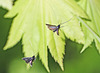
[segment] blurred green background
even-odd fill
[[[62,71],[58,64],[57,64],[51,56],[50,53],[48,55],[50,72],[53,73],[100,73],[100,57],[98,52],[95,47],[95,43],[93,42],[90,47],[85,50],[82,54],[79,53],[82,47],[83,46],[71,41],[66,38],[66,46],[64,58],[64,71]],[[8,11],[2,8],[0,8],[0,73],[48,73],[45,68],[42,64],[38,57],[37,58],[33,65],[33,67],[28,70],[27,69],[26,63],[20,58],[24,57],[23,53],[22,52],[22,46],[21,41],[16,45],[10,49],[9,49],[5,51],[2,49],[4,46],[7,40],[7,38],[9,31],[12,21],[12,19],[10,19],[4,18],[4,16],[7,12]]]

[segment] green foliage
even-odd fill
[[[81,7],[85,10],[88,15],[90,19],[90,21],[83,21],[81,22],[85,25],[82,25],[82,27],[85,37],[85,44],[81,52],[83,52],[92,42],[94,38],[96,45],[96,46],[100,53],[100,46],[99,48],[100,42],[100,19],[99,21],[100,15],[100,5],[99,7],[100,0],[90,0],[92,1],[88,0],[81,0],[79,3]]]
[[[79,52],[81,49],[82,45],[76,44],[76,43],[69,40],[67,40],[67,46],[65,52],[66,52],[65,57],[63,63],[64,61],[64,71],[61,71],[61,70],[57,63],[55,63],[55,62],[51,56],[49,52],[48,58],[49,56],[49,63],[50,73],[96,73],[94,72],[99,73],[100,71],[100,57],[97,52],[96,48],[94,44],[92,44],[90,48],[87,49],[84,53],[80,54]],[[10,49],[7,53],[8,54],[13,52],[16,54],[12,55],[15,57],[10,61],[10,63],[8,67],[8,73],[48,73],[41,63],[41,62],[37,56],[37,58],[33,64],[32,69],[31,67],[28,71],[26,68],[26,64],[27,65],[22,59],[21,61],[22,56],[21,55],[18,59],[17,55],[18,57],[21,53],[21,48],[17,48],[20,46],[18,44],[15,48],[14,46],[14,49]],[[8,61],[9,56],[12,56],[10,55],[6,55],[8,56],[4,58],[8,58],[5,60]],[[20,50],[20,52],[18,51],[19,50]],[[14,52],[17,51],[16,53]]]
[[[100,22],[98,19],[100,16],[99,11],[100,13],[100,8],[99,3],[98,5],[99,0],[97,0],[93,2],[89,0],[81,0],[78,5],[75,1],[71,0],[17,0],[15,4],[11,10],[5,15],[5,17],[10,18],[14,17],[11,28],[9,34],[7,42],[4,48],[4,50],[5,50],[12,47],[17,43],[19,42],[22,37],[23,51],[25,56],[31,56],[35,55],[36,57],[39,53],[39,56],[41,60],[48,72],[49,72],[48,61],[48,49],[49,48],[51,54],[55,61],[58,62],[62,70],[64,70],[63,65],[63,56],[65,53],[65,36],[73,41],[75,41],[78,43],[84,44],[84,46],[81,52],[90,45],[94,38],[95,42],[96,40],[96,45],[98,49],[100,49],[99,45],[100,43],[99,26]],[[65,26],[61,28],[59,32],[60,32],[60,34],[59,36],[48,29],[45,24],[49,23],[48,24],[56,25],[60,24],[58,23],[60,20],[60,23],[64,22],[70,19],[72,17],[74,18],[69,22],[62,25]],[[84,20],[84,22],[80,17],[85,18],[83,19],[90,19],[91,21]],[[80,26],[80,22],[82,23],[82,27]],[[80,4],[82,7],[82,8],[79,6]],[[85,3],[87,5],[84,5]],[[83,2],[84,4],[82,4]],[[95,20],[94,18],[95,16]],[[79,21],[77,20],[79,19]],[[87,27],[88,25],[88,29]],[[47,49],[47,45],[48,47]],[[96,7],[98,8],[95,8]],[[97,12],[99,13],[96,13]],[[89,18],[88,17],[89,15]],[[78,16],[78,19],[77,18]]]
[[[50,32],[47,37],[49,38],[48,41],[48,46],[53,57],[54,57],[55,61],[57,61],[61,67],[63,69],[61,70],[65,70],[63,68],[63,56],[65,49],[64,51],[65,47],[65,41],[63,41],[61,37],[63,37],[64,40],[63,34],[64,33],[60,32],[60,36],[56,35],[56,33],[54,34],[51,32]],[[49,30],[48,31],[49,33]],[[60,43],[59,44],[59,42],[60,42]]]

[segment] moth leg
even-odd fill
[[[59,29],[56,29],[52,32],[55,32]]]
[[[57,35],[59,35],[59,30],[57,30]]]

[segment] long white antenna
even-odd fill
[[[69,20],[59,24],[60,25],[61,25],[71,20],[74,16],[73,17],[69,19]]]

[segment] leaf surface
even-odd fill
[[[48,54],[47,47],[48,45],[51,54],[54,58],[56,62],[58,62],[61,67],[62,70],[64,70],[63,65],[63,58],[65,47],[65,38],[64,34],[70,39],[79,43],[84,43],[84,35],[79,24],[77,18],[73,15],[80,16],[85,18],[89,18],[88,17],[85,13],[75,2],[76,1],[70,0],[72,1],[64,0],[17,0],[15,4],[11,10],[4,16],[9,18],[14,17],[15,17],[12,23],[12,24],[8,38],[7,42],[4,48],[5,50],[13,46],[18,42],[19,42],[22,37],[23,51],[26,57],[27,56],[31,56],[36,55],[37,57],[38,53],[41,60],[48,72],[49,72],[48,63]],[[57,32],[53,32],[47,28],[46,24],[57,25],[60,23],[58,22],[62,23],[70,19],[72,17],[74,18],[69,22],[62,25],[60,26],[64,26],[59,30],[59,36],[55,33]],[[72,3],[74,4],[71,4]],[[74,7],[75,6],[77,7]]]
[[[100,40],[100,20],[99,22],[100,14],[100,5],[99,7],[100,0],[81,0],[79,3],[80,5],[86,12],[89,16],[90,17],[90,21],[83,21],[87,24],[84,26],[85,25],[82,26],[84,34],[85,34],[85,44],[81,52],[82,52],[92,43],[93,39],[95,40],[96,44],[98,50],[100,51],[100,46],[99,48]],[[88,26],[90,28],[85,28]]]
[[[13,4],[13,0],[0,0],[0,6],[9,10],[11,9]]]

